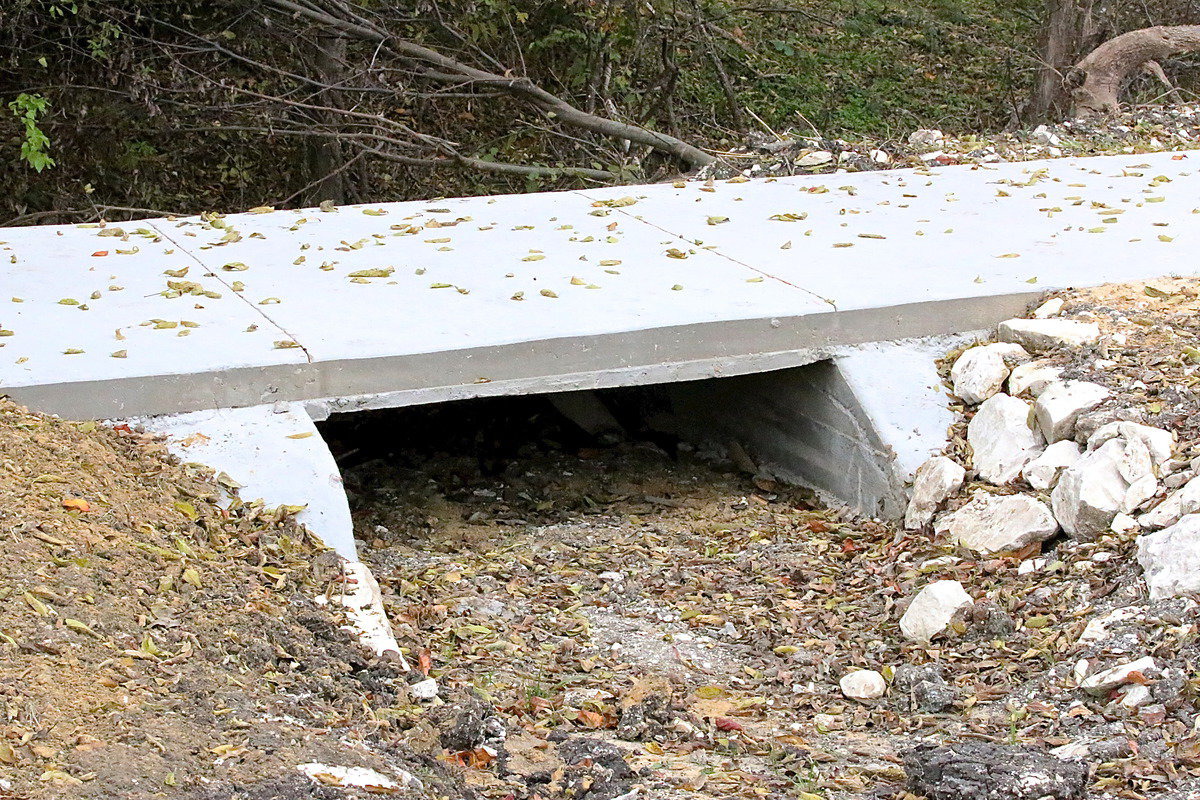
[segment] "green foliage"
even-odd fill
[[[100,24],[95,32],[87,39],[87,46],[92,57],[98,60],[108,60],[111,56],[111,51],[113,46],[121,36],[122,32],[120,27],[105,19]]]
[[[50,140],[38,125],[38,120],[49,111],[49,103],[46,98],[39,94],[21,93],[8,104],[9,109],[22,125],[24,130],[24,137],[20,145],[20,157],[39,174],[44,169],[54,166],[56,162],[47,152],[50,146]]]
[[[60,2],[53,1],[45,3],[47,13],[51,19],[59,19],[69,15],[76,15],[79,11],[78,4],[74,2]]]
[[[823,135],[898,134],[919,126],[937,126],[956,131],[1003,126],[1009,122],[1031,90],[1042,0],[799,0],[752,5],[734,0],[650,0],[598,3],[587,0],[534,3],[523,0],[447,0],[440,7],[466,38],[505,64],[517,64],[540,83],[582,105],[617,110],[632,121],[672,129],[692,138],[746,125],[742,109],[747,109],[773,127],[816,127]],[[438,27],[415,26],[410,34],[438,47],[452,43]]]

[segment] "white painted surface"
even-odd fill
[[[396,777],[389,776],[371,768],[321,764],[317,761],[298,765],[298,769],[316,783],[325,786],[334,786],[345,789],[361,789],[372,795],[383,794],[394,795],[406,789],[418,790],[423,788],[422,782],[410,773],[398,769],[394,770]]]
[[[921,465],[945,446],[947,429],[955,421],[935,361],[957,346],[983,336],[983,332],[955,336],[868,344],[846,351],[836,358],[836,363],[883,443],[893,451],[900,480],[909,481]]]
[[[351,555],[344,566],[345,578],[341,602],[347,609],[352,631],[358,635],[359,639],[377,655],[391,653],[398,658],[401,670],[407,671],[409,667],[403,656],[385,612],[381,590],[369,568]]]
[[[1196,271],[1199,236],[1191,213],[1200,196],[1199,153],[1168,153],[988,166],[796,177],[733,183],[642,186],[550,194],[444,200],[228,216],[215,228],[210,217],[121,224],[128,237],[101,236],[98,227],[16,228],[0,232],[0,326],[14,334],[0,339],[0,388],[36,408],[81,416],[124,416],[271,402],[385,395],[405,403],[431,390],[470,396],[493,383],[517,392],[585,388],[588,374],[605,373],[629,382],[659,379],[680,364],[693,365],[689,378],[725,363],[832,347],[985,327],[1013,314],[1041,289]],[[169,270],[183,269],[221,298],[163,297]],[[140,324],[151,319],[197,322],[188,336]],[[355,283],[350,274],[363,269],[391,269],[389,276]],[[593,203],[628,198],[634,204],[599,208]],[[57,304],[61,298],[77,298],[88,310]],[[303,347],[277,350],[275,343],[292,339]],[[792,222],[771,218],[781,214],[807,215]]]
[[[357,561],[349,507],[336,462],[311,419],[299,403],[233,409],[220,409],[161,417],[132,419],[148,430],[166,435],[168,448],[182,460],[201,463],[225,473],[242,485],[241,496],[248,500],[260,498],[268,505],[305,505],[297,518],[347,561]]]

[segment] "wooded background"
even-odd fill
[[[264,0],[3,0],[0,17],[0,222],[41,223],[164,212],[383,200],[556,188],[586,183],[657,179],[702,163],[705,147],[721,149],[768,130],[899,140],[918,127],[936,127],[959,133],[1034,124],[1065,114],[1060,75],[1099,42],[1135,27],[1200,21],[1198,0],[657,0]],[[1190,56],[1162,64],[1185,97],[1200,84],[1200,59]],[[1161,84],[1139,77],[1128,99],[1150,100],[1162,94]]]

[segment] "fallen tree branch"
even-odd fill
[[[1120,94],[1132,74],[1152,62],[1162,72],[1157,62],[1179,54],[1200,51],[1200,25],[1158,26],[1132,31],[1113,38],[1096,48],[1071,69],[1066,78],[1066,83],[1071,92],[1073,107],[1072,116],[1082,117],[1108,114],[1118,112]]]
[[[106,214],[112,212],[124,214],[162,217],[177,216],[187,216],[184,213],[151,208],[120,206],[98,204],[88,208],[76,209],[54,209],[28,213],[0,222],[0,227],[14,227],[33,223],[44,224],[43,220],[55,217],[69,217],[78,218],[82,217],[85,221],[107,219]]]
[[[1172,98],[1173,101],[1180,102],[1181,98],[1178,89],[1171,81],[1159,63],[1152,60],[1143,65],[1143,70],[1158,80],[1166,89],[1166,95]]]
[[[499,74],[471,66],[439,52],[395,35],[356,13],[348,4],[335,0],[318,4],[307,0],[265,0],[264,5],[279,11],[301,16],[349,35],[374,43],[392,55],[417,69],[422,77],[438,82],[501,89],[528,103],[547,117],[560,124],[643,145],[677,159],[693,170],[715,163],[714,156],[675,137],[635,125],[603,117],[581,110],[523,77]]]

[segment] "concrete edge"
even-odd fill
[[[1039,291],[934,301],[881,308],[823,312],[787,317],[708,322],[588,336],[575,336],[458,350],[299,364],[244,367],[183,375],[134,376],[117,379],[6,387],[2,391],[31,409],[73,418],[109,418],[169,414],[270,403],[387,396],[394,405],[501,394],[595,388],[587,379],[589,373],[612,373],[627,385],[670,382],[720,374],[734,374],[736,360],[772,354],[781,362],[790,354],[794,364],[811,362],[833,347],[976,330],[1017,315],[1043,293]]]

